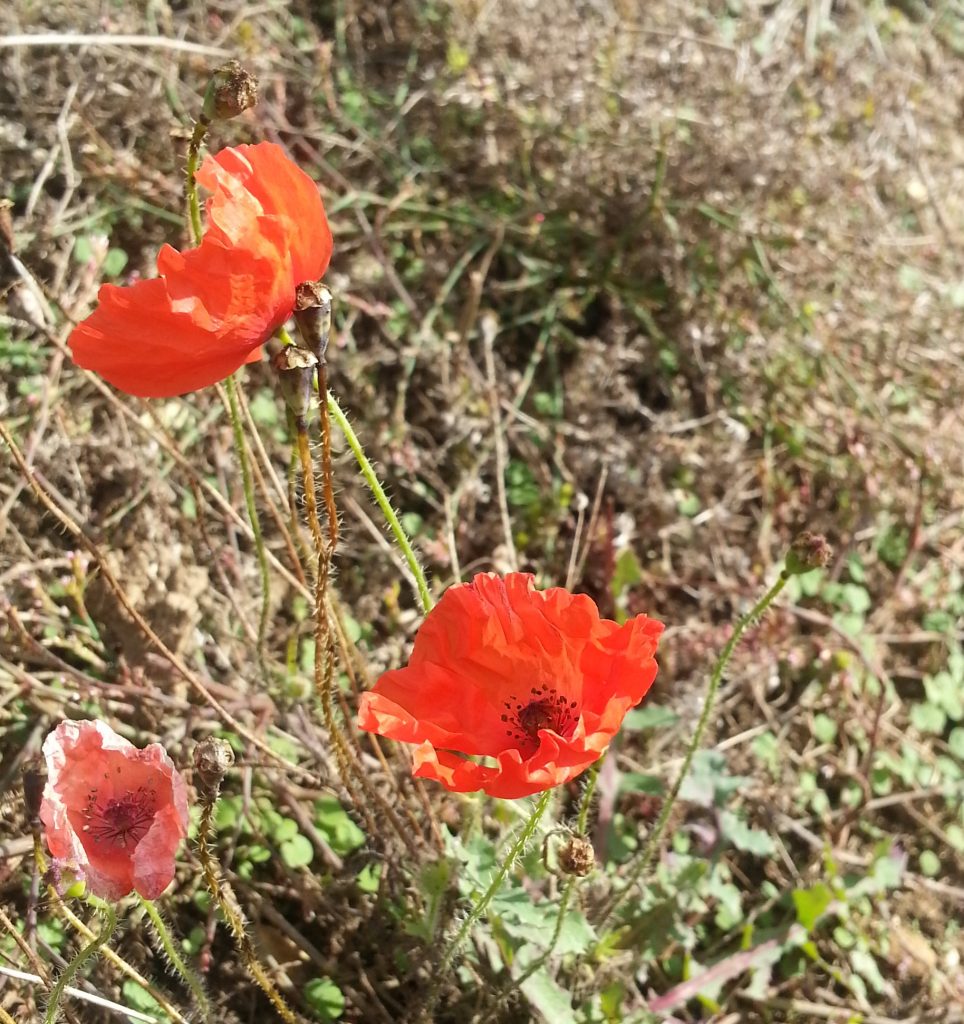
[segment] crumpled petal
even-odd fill
[[[188,809],[186,785],[168,755],[158,743],[139,750],[101,721],[64,721],[45,739],[43,750],[48,772],[40,813],[48,848],[54,860],[67,864],[84,877],[92,894],[115,901],[135,891],[147,899],[156,899],[174,879],[176,851],[187,833]]]
[[[414,773],[459,792],[482,791],[504,799],[526,796],[569,781],[590,766],[608,746],[630,708],[642,701],[658,671],[654,656],[663,625],[641,614],[623,625],[601,617],[592,599],[558,588],[536,591],[531,574],[512,573],[502,577],[489,572],[448,590],[418,631],[408,666],[384,673],[371,691],[362,696],[358,718],[359,728],[416,745]]]
[[[226,149],[204,160],[196,180],[214,193],[207,202],[208,226],[199,246],[183,253],[164,245],[157,258],[158,277],[128,286],[102,285],[95,311],[73,330],[68,341],[75,363],[96,372],[124,392],[143,397],[164,397],[195,390],[224,379],[245,363],[260,358],[261,346],[290,317],[298,284],[319,279],[328,267],[333,243],[317,185],[272,142]]]

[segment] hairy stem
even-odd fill
[[[197,974],[187,966],[180,954],[163,918],[153,902],[140,896],[141,904],[148,916],[164,951],[174,969],[186,983],[191,992],[197,1007],[205,1024],[211,1024],[211,1007],[201,981]]]
[[[204,799],[197,838],[198,851],[206,886],[228,925],[242,960],[248,972],[266,995],[285,1024],[298,1024],[298,1019],[281,994],[257,956],[247,932],[245,922],[235,897],[227,882],[221,879],[219,869],[211,848],[211,841],[213,837],[213,813],[217,799]]]
[[[187,203],[190,226],[194,244],[199,244],[203,233],[199,200],[197,190],[196,174],[200,160],[201,145],[211,123],[203,113],[196,122],[189,145],[185,179],[185,196]]]
[[[255,499],[255,492],[240,410],[236,380],[233,375],[225,379],[229,410],[235,446],[242,472],[242,482],[247,512],[251,526],[259,565],[262,595],[257,639],[256,654],[262,676],[266,684],[269,680],[265,656],[265,646],[270,607],[270,574],[266,549]]]
[[[325,725],[331,739],[339,772],[354,806],[364,815],[370,836],[376,837],[379,830],[369,808],[377,805],[390,825],[412,854],[418,857],[418,851],[410,833],[403,825],[392,807],[371,785],[365,773],[359,769],[344,732],[336,716],[334,702],[335,637],[330,617],[328,587],[331,559],[331,546],[324,536],[318,514],[318,502],[306,422],[296,416],[295,423],[297,448],[302,467],[304,485],[306,516],[317,556],[317,567],[315,583],[315,642],[314,675]],[[356,783],[360,785],[367,799],[361,800]]]
[[[609,903],[603,912],[601,923],[608,922],[640,881],[648,875],[658,850],[660,842],[694,758],[696,752],[700,747],[711,716],[717,694],[727,665],[744,632],[763,615],[787,583],[789,576],[785,568],[778,579],[758,601],[748,613],[741,617],[714,665],[700,718],[670,792],[663,804],[660,814],[643,847],[630,866],[627,884]]]
[[[516,987],[520,987],[549,961],[559,940],[569,906],[579,877],[572,874],[567,880],[560,899],[555,924],[551,938],[543,954],[531,963],[515,982]],[[585,837],[588,822],[588,818],[598,781],[600,768],[605,754],[590,767],[588,778],[584,787],[577,815],[575,835],[579,837]]]
[[[405,532],[394,509],[346,415],[340,407],[333,395],[329,391],[326,404],[329,413],[343,434],[355,458],[363,477],[378,505],[415,580],[418,597],[425,613],[430,611],[433,605],[425,575],[416,555],[412,544]]]
[[[99,932],[78,952],[61,973],[51,990],[47,1009],[44,1020],[45,1024],[53,1024],[57,1016],[60,1003],[65,989],[82,968],[110,938],[116,927],[117,921],[116,913],[110,904],[102,903],[97,909],[103,917],[103,924]]]
[[[551,802],[553,792],[550,788],[542,794],[525,825],[486,890],[473,906],[454,935],[445,946],[434,971],[434,979],[425,1004],[420,1015],[420,1020],[429,1021],[440,994],[442,981],[463,943],[500,889],[515,862],[535,832],[542,817]]]

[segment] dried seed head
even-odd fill
[[[237,60],[231,60],[216,69],[213,74],[204,97],[203,114],[208,121],[228,120],[255,106],[258,98],[258,82]]]
[[[583,877],[589,874],[595,865],[595,853],[592,845],[587,839],[573,835],[560,850],[558,856],[559,869],[566,874]]]
[[[833,556],[833,550],[824,536],[808,531],[804,531],[795,538],[786,556],[785,562],[784,575],[788,576],[804,574],[827,565]]]
[[[227,741],[209,736],[195,747],[194,756],[195,780],[199,791],[205,799],[212,800],[216,798],[224,775],[233,765],[235,760],[233,750]]]
[[[272,365],[278,375],[279,387],[287,405],[296,419],[304,420],[309,409],[314,371],[318,361],[316,356],[306,349],[292,345],[285,347],[272,358]]]
[[[328,288],[318,282],[304,282],[297,287],[293,314],[305,347],[315,355],[319,364],[324,365],[331,326],[332,296]]]
[[[28,821],[32,824],[38,821],[47,776],[43,761],[39,757],[28,760],[22,768],[22,781],[24,793],[25,805]]]

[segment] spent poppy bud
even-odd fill
[[[278,375],[279,386],[287,406],[297,420],[303,421],[307,414],[311,397],[314,371],[318,361],[313,353],[294,345],[288,345],[272,358],[272,365]]]
[[[420,626],[408,667],[383,673],[372,690],[362,695],[357,722],[363,730],[417,745],[413,755],[415,776],[434,779],[453,792],[483,791],[494,797],[516,799],[568,782],[590,767],[609,745],[628,711],[643,699],[656,677],[657,665],[654,657],[664,625],[641,614],[622,624],[601,617],[593,599],[557,587],[538,592],[532,575],[481,573],[470,583],[451,586]]]
[[[230,119],[255,106],[258,99],[258,82],[237,60],[231,60],[215,70],[205,93],[202,112],[202,116],[207,122]]]
[[[235,760],[233,750],[227,741],[213,737],[208,737],[197,745],[194,752],[195,782],[203,797],[208,800],[216,799],[223,777],[233,765]]]
[[[558,864],[560,871],[566,874],[584,877],[591,872],[595,864],[595,856],[593,846],[586,838],[572,835],[558,853]]]
[[[825,567],[830,561],[833,555],[833,550],[824,536],[809,531],[805,531],[796,537],[787,553],[785,560],[784,575],[788,576],[805,574],[816,569]]]
[[[325,365],[325,355],[330,335],[332,303],[332,297],[328,288],[317,282],[305,282],[296,287],[294,310],[293,314],[300,334],[306,348],[314,354],[321,365]]]

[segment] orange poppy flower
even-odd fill
[[[142,397],[165,397],[192,391],[226,378],[243,364],[261,358],[261,347],[292,313],[297,285],[320,278],[329,264],[333,243],[317,185],[275,144],[231,147],[205,159],[197,174],[197,182],[214,193],[206,204],[208,226],[199,247],[182,253],[165,245],[157,256],[158,277],[122,287],[104,283],[99,292],[97,309],[71,332],[69,343],[75,363],[96,372],[122,391]]]
[[[601,617],[593,600],[558,587],[537,592],[530,574],[512,573],[504,577],[489,573],[449,589],[418,630],[408,667],[383,673],[373,689],[362,697],[359,713],[360,728],[418,746],[414,754],[414,775],[438,781],[454,792],[483,791],[498,798],[519,798],[565,783],[587,769],[608,746],[630,708],[642,701],[658,670],[653,656],[664,625],[641,614],[622,625]]]
[[[64,721],[46,737],[43,748],[48,774],[40,811],[49,850],[55,861],[82,875],[93,895],[117,901],[135,890],[146,899],[156,899],[174,879],[176,851],[188,832],[187,788],[168,755],[158,743],[139,750],[101,721]]]

